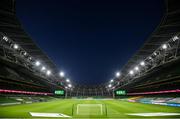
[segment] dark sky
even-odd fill
[[[163,15],[164,8],[164,4],[163,0],[92,0],[30,0],[17,0],[17,15],[26,31],[27,31],[32,38],[38,45],[54,62],[60,70],[64,70],[70,79],[77,83],[90,85],[103,83],[110,80],[116,71],[121,69],[131,56],[137,51],[159,23]]]

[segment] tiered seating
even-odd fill
[[[158,91],[163,89],[164,90],[168,90],[179,89],[180,81],[180,71],[179,69],[180,65],[180,61],[178,60],[173,62],[172,62],[161,67],[159,67],[153,71],[152,72],[148,72],[146,73],[148,74],[143,77],[135,79],[134,83],[130,84],[132,85],[127,87],[129,91],[127,92],[143,92],[154,91]],[[130,87],[132,88],[129,88]]]
[[[161,105],[174,106],[178,106],[179,108],[180,104],[180,97],[144,97],[140,96],[142,97],[138,96],[140,97],[131,97],[127,99],[128,101],[133,102],[137,102],[149,104],[157,104]]]
[[[33,96],[29,97],[31,96],[21,96],[23,95],[17,96],[18,95],[14,96],[16,95],[12,96],[14,95],[9,96],[5,95],[7,96],[0,96],[0,105],[8,105],[21,104],[28,103],[41,102],[45,102],[57,99],[53,97],[47,97],[49,96],[43,97],[35,96],[31,97]]]
[[[176,98],[174,98],[168,101],[170,103],[180,103],[180,97]]]

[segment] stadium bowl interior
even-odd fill
[[[81,85],[66,79],[64,72],[60,72],[54,63],[33,41],[29,35],[24,30],[16,15],[16,4],[15,0],[0,0],[0,118],[98,118],[96,119],[105,118],[111,119],[112,118],[180,118],[180,43],[180,4],[179,0],[165,0],[166,6],[164,15],[160,23],[151,35],[147,39],[143,45],[127,62],[119,72],[108,82],[98,85]],[[39,67],[44,63],[49,67]]]

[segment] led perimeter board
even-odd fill
[[[54,93],[55,95],[64,96],[65,95],[65,91],[63,90],[55,90]]]
[[[126,95],[126,91],[124,90],[116,90],[115,92],[114,90],[115,96],[119,96]]]

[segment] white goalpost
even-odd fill
[[[76,114],[79,115],[103,115],[103,105],[101,104],[77,104]]]

